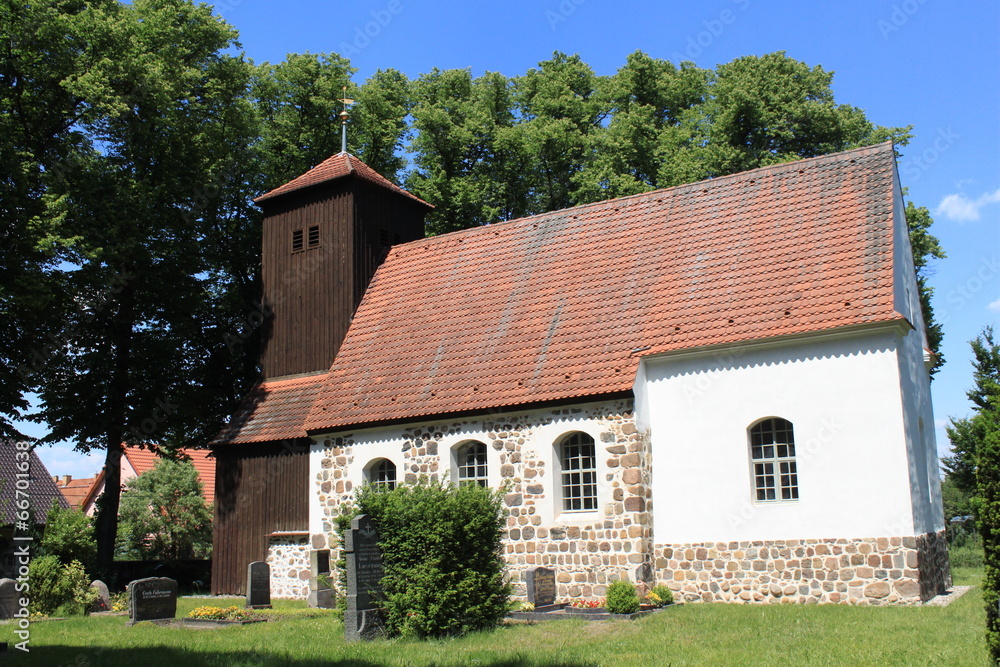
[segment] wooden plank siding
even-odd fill
[[[273,532],[308,531],[308,463],[309,439],[260,444],[227,445],[214,448],[216,459],[216,494],[212,565],[212,594],[244,595],[247,564],[265,560],[269,534]]]
[[[263,226],[262,273],[264,301],[272,313],[265,328],[261,360],[265,379],[326,370],[330,367],[350,324],[351,318],[377,268],[391,245],[422,238],[424,209],[420,204],[400,195],[350,178],[345,178],[263,202],[265,217]],[[308,248],[308,232],[311,227],[319,227],[319,247]],[[292,252],[292,240],[295,230],[302,230],[305,248]]]

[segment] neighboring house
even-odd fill
[[[19,492],[27,493],[27,498],[34,524],[44,525],[53,500],[65,509],[68,505],[34,449],[28,443],[11,440],[0,439],[0,578],[15,576],[16,569],[14,559],[14,535],[19,513],[18,503],[24,499]],[[27,534],[23,527],[18,533]]]
[[[55,476],[52,478],[68,503],[70,507],[77,509],[82,509],[85,505],[92,504],[91,493],[96,477],[75,479],[69,475],[65,475],[61,477]]]
[[[263,282],[269,314],[262,357],[264,377],[213,445],[218,461],[213,592],[241,593],[247,562],[269,560],[274,597],[306,597],[310,551],[338,549],[334,518],[360,484],[412,482],[422,475],[506,488],[504,554],[519,594],[528,568],[555,568],[559,597],[600,597],[611,579],[668,584],[681,600],[909,604],[930,598],[950,586],[928,373],[931,364],[893,149],[888,143],[424,239],[422,215],[431,208],[344,152],[257,200],[264,212]]]
[[[160,457],[156,451],[134,447],[125,447],[121,461],[121,483],[123,487],[132,479],[154,468]],[[208,450],[184,449],[180,451],[190,457],[203,487],[205,501],[210,504],[214,502],[215,492],[215,461]],[[104,489],[104,474],[103,469],[93,480],[80,506],[88,516],[93,516],[97,508],[97,501]]]

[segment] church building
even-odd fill
[[[334,563],[339,545],[333,519],[361,484],[400,484],[425,476],[505,488],[504,554],[516,591],[523,594],[526,571],[539,565],[556,570],[558,597],[600,597],[613,579],[670,586],[683,601],[915,604],[950,587],[928,370],[931,364],[893,148],[887,143],[424,239],[423,216],[433,208],[344,151],[256,200],[263,210],[263,284],[267,311],[262,380],[213,444],[217,465],[213,593],[242,593],[247,563],[264,559],[271,564],[273,596],[306,598],[315,585],[316,552]]]

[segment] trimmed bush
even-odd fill
[[[440,482],[423,480],[416,484],[400,486],[391,491],[379,486],[364,486],[357,494],[356,507],[337,521],[342,534],[355,514],[370,514],[379,531],[384,570],[383,585],[386,628],[389,634],[420,637],[450,636],[495,628],[506,615],[511,587],[505,576],[501,540],[505,517],[501,492],[474,485],[451,486]]]
[[[609,613],[616,614],[632,614],[639,610],[640,606],[640,601],[634,585],[630,582],[626,580],[613,581],[608,587],[606,596],[605,607]]]

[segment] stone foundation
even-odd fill
[[[834,603],[859,605],[918,604],[942,591],[951,582],[947,561],[947,545],[942,532],[913,537],[842,539],[815,539],[687,544],[655,547],[654,574],[656,581],[670,586],[679,602]]]
[[[300,535],[282,535],[269,537],[269,542],[266,560],[271,569],[271,597],[275,599],[306,599],[309,592],[310,566],[309,557],[310,547],[308,534]]]

